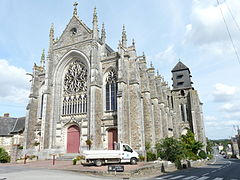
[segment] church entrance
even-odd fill
[[[69,127],[67,131],[67,153],[79,153],[80,139],[80,130],[78,126],[74,125],[73,125]]]
[[[110,129],[108,132],[108,149],[110,150],[114,150],[114,143],[117,143],[118,141],[117,129]]]

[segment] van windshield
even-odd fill
[[[132,152],[134,151],[127,145],[123,145],[123,151]]]

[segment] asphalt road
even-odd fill
[[[214,157],[216,158],[212,164],[197,168],[191,168],[174,172],[170,173],[166,173],[163,175],[156,177],[150,179],[153,180],[240,180],[240,160],[232,159],[225,159],[220,155],[218,155]]]

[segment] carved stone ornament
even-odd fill
[[[117,75],[115,71],[114,70],[110,70],[108,73],[106,80],[106,82],[111,83],[118,81],[117,80]]]
[[[64,79],[64,93],[68,95],[73,94],[77,94],[82,92],[86,92],[87,90],[87,79],[88,73],[87,69],[85,65],[79,61],[75,61],[70,64]]]

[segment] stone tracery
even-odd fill
[[[87,81],[88,73],[87,69],[85,65],[79,61],[73,61],[69,66],[64,78],[64,86],[63,93],[64,91],[63,98],[62,115],[74,115],[84,113],[88,112],[87,111]]]

